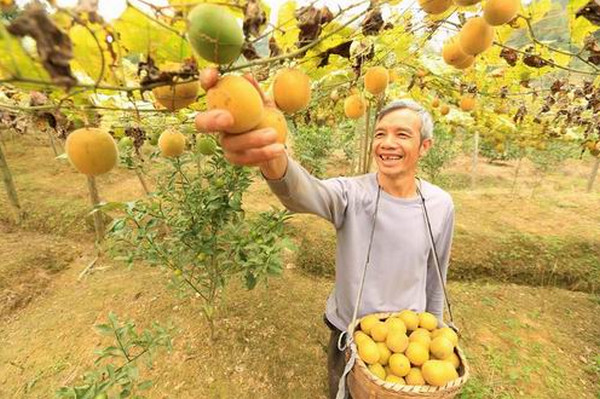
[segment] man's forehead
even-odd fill
[[[403,127],[420,128],[421,120],[417,112],[408,108],[399,108],[391,111],[382,116],[376,124],[376,128]]]

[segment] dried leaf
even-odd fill
[[[513,121],[517,124],[523,121],[527,113],[527,109],[525,105],[521,105],[518,110],[514,117],[513,116]]]
[[[518,60],[518,55],[516,51],[512,49],[508,48],[503,48],[500,54],[500,57],[504,59],[510,66],[515,66]]]
[[[248,0],[246,4],[243,7],[244,16],[243,27],[243,31],[246,38],[251,36],[258,37],[267,20],[265,11],[261,7],[259,0]]]
[[[274,37],[273,36],[269,39],[269,43],[270,57],[274,57],[278,56],[282,54],[282,51],[278,45]]]
[[[333,47],[323,52],[318,55],[321,59],[320,63],[319,63],[318,67],[322,67],[328,65],[329,61],[329,56],[333,54],[339,55],[344,58],[350,59],[350,48],[352,44],[352,41],[347,41]]]
[[[380,7],[373,2],[371,2],[365,18],[362,23],[362,31],[364,35],[377,35],[381,30],[384,24],[384,21],[382,17]]]
[[[172,83],[176,77],[182,79],[197,79],[199,75],[197,64],[194,58],[188,58],[184,60],[178,71],[162,71],[156,66],[152,57],[148,56],[146,62],[140,61],[138,65],[137,75],[142,77],[140,82],[140,86],[145,87],[157,83]]]
[[[596,0],[590,0],[587,4],[578,10],[575,14],[576,18],[582,16],[593,24],[599,26],[600,26],[600,1]]]
[[[242,49],[242,53],[244,57],[248,60],[253,60],[261,58],[259,54],[257,52],[253,44],[248,42],[244,42]]]
[[[65,86],[68,88],[77,83],[77,79],[73,76],[69,62],[73,58],[72,45],[71,41],[68,35],[60,30],[47,15],[45,10],[41,4],[37,3],[32,3],[26,7],[25,11],[12,22],[7,28],[8,32],[13,35],[18,37],[31,36],[36,42],[37,51],[43,66],[49,73],[54,83]]]
[[[548,63],[548,62],[542,58],[537,55],[533,54],[528,54],[523,57],[523,63],[531,67],[537,68],[541,68],[549,64]]]

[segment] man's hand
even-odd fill
[[[223,149],[225,158],[230,162],[237,165],[254,166],[259,166],[267,178],[279,178],[284,175],[287,162],[284,145],[276,142],[278,136],[273,128],[254,130],[239,134],[233,134],[223,133],[225,129],[233,124],[233,116],[227,110],[212,110],[197,114],[195,124],[198,131],[206,133],[220,132],[220,142]],[[217,69],[209,68],[202,71],[200,75],[200,83],[206,91],[217,84],[219,78]],[[256,80],[250,75],[243,76],[254,85],[261,95],[266,106],[272,106],[272,102],[266,99]]]

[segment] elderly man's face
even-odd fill
[[[372,150],[379,172],[391,178],[400,177],[416,173],[417,164],[420,157],[425,155],[432,143],[432,139],[425,139],[422,143],[420,137],[421,121],[419,115],[414,111],[406,108],[392,111],[385,115],[377,124],[375,128]]]

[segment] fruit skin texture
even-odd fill
[[[161,155],[165,157],[178,157],[184,152],[186,140],[184,135],[178,131],[174,130],[166,130],[160,135],[158,142],[158,146],[161,151]]]
[[[375,315],[367,315],[361,319],[360,324],[361,330],[366,334],[370,334],[371,332],[372,327],[380,321]]]
[[[452,0],[419,0],[419,4],[422,9],[426,12],[430,14],[440,14],[447,10],[452,4]]]
[[[431,341],[430,348],[430,352],[438,359],[444,359],[449,357],[453,352],[454,347],[451,341],[447,338],[443,336],[438,336]]]
[[[202,135],[204,134],[198,134],[196,140],[196,150],[201,154],[207,156],[213,155],[216,151],[216,142],[210,138]]]
[[[407,347],[409,342],[408,338],[405,333],[398,330],[391,330],[386,339],[386,346],[392,351],[396,353],[403,352]]]
[[[365,114],[366,108],[366,104],[364,98],[359,94],[353,94],[347,98],[344,102],[344,111],[346,116],[351,119],[357,119],[361,117]]]
[[[419,316],[419,327],[423,328],[427,330],[431,331],[437,328],[438,325],[438,321],[436,317],[432,314],[428,312],[422,312]]]
[[[233,125],[225,132],[236,134],[248,131],[254,128],[261,122],[264,112],[263,102],[260,94],[252,84],[244,78],[236,75],[227,75],[220,79],[216,85],[207,91],[207,107],[209,110],[218,109],[224,109],[228,111],[232,114],[234,121]]]
[[[410,342],[405,352],[406,357],[409,359],[411,364],[418,366],[422,365],[429,360],[429,350],[423,345],[419,343],[415,342]]]
[[[520,7],[520,0],[487,0],[483,8],[484,14],[484,18],[489,25],[498,26],[507,23],[515,17]]]
[[[297,69],[285,68],[278,72],[273,82],[273,92],[274,100],[278,108],[287,113],[294,113],[305,108],[310,101],[311,93],[310,78],[303,72]]]
[[[408,374],[411,368],[410,361],[405,355],[401,354],[392,354],[389,359],[389,366],[395,376],[403,377]]]
[[[476,105],[476,101],[474,97],[467,95],[466,95],[461,98],[460,105],[461,109],[466,112],[470,111],[474,109]]]
[[[469,6],[474,5],[480,2],[482,0],[454,0],[454,4],[455,3],[460,6]]]
[[[389,74],[386,68],[379,66],[368,68],[364,78],[365,89],[370,93],[374,95],[378,95],[384,92],[388,85],[389,81]]]
[[[191,81],[185,83],[160,86],[153,88],[152,91],[158,103],[170,111],[174,111],[185,107],[195,102],[196,100],[199,89],[199,83],[196,81]],[[177,79],[176,81],[173,83],[177,83]]]
[[[242,29],[237,22],[235,17],[224,7],[206,3],[197,5],[188,15],[187,35],[192,46],[198,55],[206,60],[220,64],[229,63],[236,60],[241,52],[244,39]]]
[[[358,352],[359,356],[365,363],[370,364],[374,364],[378,362],[380,358],[380,354],[379,349],[374,341],[370,339],[365,339],[362,343],[358,345]]]
[[[429,360],[424,363],[421,370],[423,377],[428,384],[434,386],[442,386],[451,381],[458,378],[458,374],[456,370],[450,362],[439,360]]]
[[[382,365],[378,363],[374,363],[376,364],[369,365],[368,368],[371,372],[373,374],[379,378],[383,380],[386,378],[386,373]]]
[[[404,323],[408,331],[409,330],[416,330],[418,327],[419,322],[419,318],[417,314],[413,311],[409,310],[403,310],[398,316]]]
[[[412,367],[408,374],[405,376],[405,380],[407,385],[425,385],[425,381],[422,376],[421,369],[417,367]]]
[[[445,43],[442,49],[442,56],[445,62],[450,65],[456,65],[462,63],[469,57],[462,49],[456,36],[449,40]]]
[[[76,130],[69,134],[66,141],[65,150],[72,165],[81,173],[91,176],[96,176],[108,172],[117,164],[118,158],[118,151],[116,143],[110,134],[103,129],[95,128],[82,128]]]
[[[454,65],[454,67],[460,70],[463,70],[469,68],[474,63],[475,59],[475,57],[471,55],[468,55],[463,61]]]
[[[440,111],[442,115],[447,115],[449,113],[450,109],[448,105],[445,104],[441,106]]]
[[[276,131],[277,135],[277,143],[285,144],[288,132],[288,128],[287,123],[285,117],[283,113],[277,109],[272,107],[266,107],[264,111],[264,115],[262,120],[256,127],[255,129],[268,128],[272,128]]]
[[[483,52],[492,45],[494,37],[494,28],[487,23],[483,17],[474,17],[469,19],[461,29],[459,36],[459,43],[464,53],[475,56]]]

